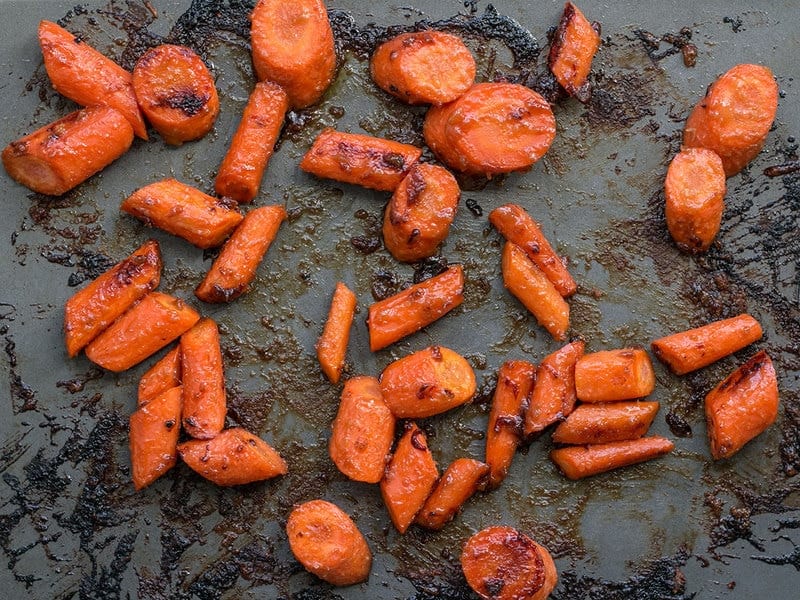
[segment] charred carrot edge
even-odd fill
[[[211,303],[229,302],[247,292],[256,275],[257,268],[277,235],[280,226],[287,216],[285,209],[280,205],[262,207],[250,210],[234,231],[223,247],[203,281],[196,287],[195,294],[201,300]]]
[[[590,445],[572,446],[552,450],[549,457],[567,477],[574,480],[594,475],[656,458],[668,453],[673,449],[674,444],[666,438],[653,436],[631,440]]]
[[[93,362],[106,369],[119,372],[130,368],[167,345],[193,326],[200,318],[199,314],[182,300],[157,292],[150,292],[99,335],[86,347],[85,354]]]
[[[2,160],[5,170],[15,181],[36,192],[47,195],[61,195],[72,189],[113,162],[129,149],[134,137],[133,129],[122,113],[110,107],[98,106],[76,111],[9,144],[2,152]]]
[[[335,289],[327,319],[321,336],[316,345],[317,355],[322,371],[333,384],[338,383],[345,363],[345,357],[350,335],[350,331],[354,317],[357,300],[355,295],[343,282],[338,282]]]
[[[173,387],[161,393],[139,408],[130,417],[129,435],[132,475],[134,486],[137,491],[149,485],[177,463],[177,447],[180,430],[179,424],[182,398],[182,387]]]
[[[68,299],[65,305],[64,322],[65,341],[68,355],[73,358],[102,331],[143,296],[157,287],[160,281],[162,262],[158,241],[150,240]]]
[[[378,351],[434,322],[461,304],[463,300],[464,279],[462,267],[455,264],[442,273],[406,289],[383,300],[371,304],[368,310],[367,326],[370,338],[370,350]]]
[[[139,408],[167,390],[180,385],[182,376],[180,346],[176,345],[146,372],[140,379],[138,387],[137,402]]]
[[[676,375],[682,375],[702,368],[749,345],[762,337],[763,331],[757,320],[748,314],[742,314],[735,317],[718,321],[696,328],[666,336],[653,341],[651,345],[653,352],[657,358],[665,363]]]
[[[572,96],[584,103],[588,102],[591,94],[591,89],[587,80],[591,67],[592,60],[601,43],[600,36],[593,26],[573,3],[567,1],[558,27],[553,38],[548,58],[548,65],[560,85]]]
[[[414,146],[376,137],[341,132],[328,128],[320,133],[300,163],[301,169],[316,176],[373,189],[393,192],[408,173],[410,169],[420,158],[422,150]]]
[[[415,519],[417,524],[428,529],[439,530],[455,517],[463,504],[476,492],[484,488],[489,473],[490,467],[486,464],[477,460],[466,458],[459,458],[452,462],[445,471]]]
[[[655,386],[655,376],[649,356],[643,348],[626,348],[602,351],[586,354],[579,359],[575,367],[575,384],[578,399],[585,402],[601,402],[632,399],[645,397],[652,392]]]
[[[635,439],[642,437],[648,430],[659,408],[659,402],[637,402],[621,401],[616,402],[579,405],[554,431],[552,438],[554,442],[564,444],[597,444]]]
[[[182,381],[184,392],[184,398],[182,414],[182,424],[187,433],[194,438],[209,439],[220,433],[224,427],[227,409],[223,365],[218,328],[215,322],[207,317],[197,322],[192,328],[182,335],[180,343],[181,353]]]

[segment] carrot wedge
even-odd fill
[[[572,96],[584,103],[588,102],[591,94],[591,89],[587,80],[591,67],[592,60],[599,47],[601,42],[599,34],[578,8],[572,2],[567,2],[558,27],[554,35],[548,58],[548,64],[551,71],[560,85]]]
[[[459,458],[452,462],[445,471],[415,519],[416,523],[425,528],[435,530],[441,529],[457,514],[461,507],[475,492],[484,488],[489,473],[490,467],[486,464],[476,460],[467,458]]]
[[[130,417],[129,434],[132,474],[135,490],[140,490],[150,484],[174,466],[177,461],[177,447],[180,430],[179,424],[182,398],[182,388],[173,387],[157,396],[136,410]]]
[[[583,354],[585,343],[581,340],[576,340],[544,358],[536,371],[536,382],[532,391],[529,406],[525,415],[524,430],[525,436],[529,438],[539,433],[552,424],[567,417],[573,410],[577,398],[575,387],[575,364]]]
[[[612,349],[583,355],[577,362],[575,368],[575,381],[577,398],[585,402],[601,402],[636,399],[646,396],[652,392],[655,386],[655,376],[650,358],[645,350],[641,348]]]
[[[316,345],[317,355],[323,372],[329,380],[334,384],[338,383],[344,367],[346,352],[350,336],[350,331],[354,317],[357,300],[355,295],[343,282],[338,282],[335,289],[327,319],[321,336]]]
[[[564,444],[598,444],[636,439],[642,437],[648,430],[659,408],[659,402],[637,402],[622,401],[606,403],[584,404],[579,406],[553,431],[553,442]]]
[[[572,446],[551,450],[550,458],[569,479],[575,480],[653,459],[668,453],[674,448],[674,444],[668,439],[661,437],[643,437],[638,439],[600,444]]]
[[[223,366],[218,329],[216,324],[212,319],[204,318],[196,323],[191,329],[182,335],[180,344],[181,352],[182,379],[184,394],[182,417],[183,427],[190,436],[201,439],[211,439],[224,429],[226,414],[226,397]]]
[[[180,385],[182,375],[180,346],[177,345],[163,357],[140,378],[138,389],[137,402],[140,407],[167,390]]]

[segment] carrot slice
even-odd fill
[[[647,432],[659,408],[659,402],[636,402],[622,401],[608,403],[584,404],[577,407],[553,432],[553,441],[557,443],[570,444],[599,444],[640,438]]]
[[[204,318],[182,335],[180,344],[181,352],[182,378],[184,393],[182,416],[182,424],[187,433],[194,438],[209,439],[220,433],[224,427],[226,414],[226,396],[222,356],[217,325],[212,319]]]
[[[73,357],[115,320],[143,296],[157,287],[160,281],[162,262],[159,245],[156,241],[150,240],[68,299],[65,306],[64,327],[66,346],[69,357]]]
[[[749,345],[762,337],[762,329],[757,320],[747,313],[734,317],[710,323],[706,325],[660,338],[652,342],[651,347],[656,357],[668,365],[675,374],[682,375],[704,367]]]
[[[257,268],[277,235],[280,225],[286,218],[286,211],[281,205],[259,207],[249,211],[233,232],[231,236],[225,243],[206,276],[196,289],[194,294],[201,300],[211,303],[229,302],[247,292],[256,275]]]
[[[637,439],[599,444],[564,447],[552,450],[549,457],[569,479],[575,480],[609,471],[615,469],[650,460],[667,454],[674,448],[674,444],[668,439],[661,437],[643,437]]]
[[[582,356],[577,362],[575,368],[575,381],[577,398],[585,402],[601,402],[641,398],[651,393],[655,386],[655,377],[650,358],[643,348],[626,348],[595,352]]]
[[[132,475],[134,486],[137,491],[149,485],[177,463],[177,447],[180,430],[179,424],[182,398],[182,387],[173,387],[157,396],[138,408],[130,417],[129,435]]]
[[[465,458],[459,458],[452,462],[445,471],[415,519],[417,524],[428,529],[437,530],[441,529],[454,518],[464,503],[476,492],[484,488],[490,468],[487,464],[473,459]]]
[[[458,166],[462,164],[462,159],[446,136],[446,127],[449,120],[458,107],[458,102],[454,101],[440,106],[431,106],[425,116],[423,127],[423,136],[426,144],[439,160],[452,169],[459,170]]]
[[[464,282],[462,266],[455,264],[442,273],[412,286],[394,295],[369,305],[367,322],[370,338],[370,350],[378,351],[432,323],[458,306],[462,303]]]
[[[173,349],[166,354],[141,377],[139,382],[137,403],[140,407],[166,391],[181,384],[182,375],[180,346],[176,345]]]
[[[572,2],[567,2],[558,27],[553,38],[548,58],[548,64],[551,71],[560,85],[572,96],[584,103],[588,102],[591,95],[591,89],[587,80],[591,67],[592,60],[600,45],[601,41],[599,34],[578,8]]]
[[[350,331],[354,317],[357,301],[355,294],[342,282],[338,282],[334,292],[328,316],[321,336],[316,345],[317,355],[323,372],[332,383],[336,384],[339,380],[344,367],[346,352],[350,336]]]

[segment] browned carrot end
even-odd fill
[[[173,349],[166,354],[141,377],[138,386],[137,403],[140,407],[167,390],[180,385],[182,376],[180,346],[176,345]]]
[[[204,318],[182,335],[180,344],[181,352],[182,378],[184,397],[182,416],[182,424],[187,433],[194,438],[209,439],[220,433],[224,427],[227,409],[222,355],[218,327],[212,319]]]
[[[335,289],[327,319],[321,336],[316,344],[317,356],[323,372],[330,381],[335,384],[339,381],[345,362],[345,357],[350,335],[350,331],[354,317],[357,301],[355,294],[342,282],[338,282]]]
[[[602,444],[571,446],[552,450],[549,457],[569,479],[575,480],[609,471],[615,469],[650,460],[667,454],[674,448],[674,444],[669,440],[661,437],[644,437],[633,440],[621,441]]]
[[[655,386],[655,376],[650,358],[643,348],[626,348],[595,352],[582,356],[577,362],[575,368],[575,381],[577,398],[585,402],[600,402],[635,399],[644,397],[651,393]]]
[[[560,85],[572,96],[585,103],[590,99],[591,89],[587,80],[591,67],[592,60],[600,45],[601,41],[599,34],[578,8],[572,2],[567,2],[558,27],[553,37],[548,58],[548,64],[551,71]]]
[[[428,529],[437,530],[441,529],[454,518],[464,503],[477,491],[484,489],[489,474],[490,466],[482,462],[467,458],[459,458],[452,462],[445,471],[415,519],[417,524]]]
[[[606,403],[584,404],[577,407],[553,432],[553,441],[562,444],[599,444],[640,438],[647,432],[659,408],[659,402],[639,402],[622,401]]]
[[[182,388],[174,387],[156,396],[137,410],[130,416],[129,434],[132,474],[135,490],[140,490],[150,484],[174,466],[177,460],[177,447],[180,430],[180,417],[182,397]]]

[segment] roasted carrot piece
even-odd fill
[[[142,376],[139,382],[137,403],[140,407],[166,391],[181,384],[182,375],[180,346],[176,345],[173,349],[166,354]]]
[[[547,276],[531,261],[520,247],[510,242],[506,242],[503,249],[502,258],[502,269],[504,285],[525,307],[551,335],[555,340],[564,340],[569,326],[569,306]]]
[[[524,433],[527,438],[539,433],[552,424],[567,417],[573,410],[576,401],[575,378],[575,365],[578,359],[583,355],[584,345],[583,340],[576,340],[544,358],[537,369],[536,379],[528,409],[525,415]]]
[[[583,355],[577,362],[575,368],[575,380],[577,399],[586,402],[601,402],[633,399],[644,397],[651,393],[655,386],[655,377],[651,361],[646,351],[641,348],[627,348],[595,352]]]
[[[577,285],[565,266],[562,260],[553,249],[536,222],[524,208],[515,204],[506,204],[492,210],[489,216],[490,222],[503,236],[506,240],[519,246],[553,284],[560,294],[564,297],[572,296],[577,291]]]
[[[378,351],[434,322],[462,303],[464,282],[462,266],[455,264],[439,275],[427,279],[383,300],[371,304],[368,310],[367,324],[370,338],[370,350]]]
[[[288,3],[281,0],[259,0],[250,16],[251,24],[250,33],[253,63],[258,79],[274,81],[284,87],[288,95],[292,108],[298,109],[306,107],[317,102],[325,92],[333,78],[336,62],[333,36],[324,2],[320,0],[294,0]]]
[[[350,517],[336,505],[323,500],[312,500],[295,507],[290,514],[286,526],[287,536],[292,553],[305,569],[332,585],[341,586],[348,586],[367,580],[371,567],[372,555],[364,537]]]
[[[622,441],[588,445],[570,446],[552,450],[549,457],[569,479],[575,480],[653,459],[668,453],[674,448],[674,444],[666,438],[654,436]]]
[[[516,360],[503,363],[499,370],[489,418],[486,439],[486,464],[490,466],[489,489],[497,488],[505,478],[517,448],[522,438],[523,416],[536,377],[536,366],[528,362]]]
[[[350,331],[354,317],[357,301],[355,294],[342,282],[338,282],[335,289],[327,319],[321,336],[316,345],[317,355],[323,372],[330,381],[335,384],[339,381],[345,362],[345,357],[350,335]]]
[[[256,84],[249,98],[240,122],[218,172],[215,182],[216,195],[232,198],[240,203],[250,203],[258,192],[264,172],[271,157],[288,109],[288,98],[283,88],[275,83],[265,81]]]
[[[280,225],[286,218],[286,211],[282,206],[274,205],[261,207],[249,211],[233,232],[231,236],[225,243],[206,276],[196,289],[194,294],[201,300],[211,303],[230,302],[246,292],[256,275],[257,268],[277,235]]]
[[[398,186],[421,156],[421,149],[411,145],[365,135],[346,133],[327,128],[320,133],[300,163],[301,169],[319,177],[357,185],[377,190],[393,192]]]
[[[491,526],[473,535],[465,544],[461,554],[461,566],[468,584],[481,598],[489,600],[545,600],[557,584],[557,571],[553,560],[548,550],[524,534],[509,526]]]
[[[384,400],[394,415],[399,418],[422,418],[438,414],[465,403],[471,399],[475,392],[476,386],[474,371],[466,359],[450,349],[440,346],[432,346],[392,362],[382,372],[380,379]]]
[[[405,533],[431,493],[439,477],[438,470],[427,443],[426,435],[414,422],[406,422],[404,435],[400,438],[380,484],[381,493],[391,519],[396,528],[401,534]]]
[[[220,433],[224,427],[227,409],[223,364],[218,328],[215,322],[207,317],[197,322],[192,328],[182,335],[180,340],[182,377],[184,396],[182,415],[182,424],[187,433],[194,438],[209,439]]]
[[[548,64],[551,71],[560,85],[572,96],[584,103],[588,102],[591,95],[591,89],[587,80],[591,67],[592,60],[600,45],[601,41],[599,34],[578,8],[572,2],[567,2],[558,27],[554,35],[548,57]]]
[[[210,131],[219,113],[219,100],[213,77],[206,66],[193,50],[187,47],[167,44],[163,44],[150,49],[141,56],[134,67],[132,81],[138,103],[147,118],[168,145],[177,145],[200,138]]]
[[[223,431],[213,439],[205,440],[201,439],[189,440],[178,445],[179,455],[188,466],[203,477],[220,486],[236,486],[272,478],[287,473],[286,463],[276,451],[263,440],[241,428],[231,428]]]
[[[437,530],[442,529],[458,512],[463,504],[477,491],[483,489],[486,484],[490,468],[487,464],[473,459],[465,458],[459,458],[452,462],[445,471],[418,514],[415,521],[419,525],[428,529]]]
[[[747,443],[768,428],[777,418],[779,399],[776,375],[771,359],[765,351],[760,351],[734,371],[711,391],[705,398],[705,411],[712,457],[716,460],[729,458],[737,452]]]
[[[70,357],[74,357],[101,332],[143,296],[157,287],[160,281],[162,262],[159,245],[156,241],[150,240],[68,299],[65,306],[64,329],[67,352]]]
[[[182,387],[173,387],[161,393],[139,408],[131,415],[129,425],[129,440],[133,483],[137,491],[149,485],[174,466],[177,460],[177,447],[180,430],[179,424],[182,398]]]
[[[134,135],[132,127],[122,113],[110,107],[98,106],[78,110],[9,144],[2,152],[2,160],[5,170],[15,181],[36,192],[47,195],[61,195],[75,187],[116,160],[130,148]]]
[[[659,408],[659,402],[639,402],[621,401],[607,403],[583,404],[577,407],[553,432],[553,442],[565,444],[598,444],[636,439],[642,437],[648,430]]]
[[[54,89],[61,94],[82,106],[109,106],[118,110],[128,120],[137,136],[146,140],[147,134],[145,123],[137,102],[133,87],[131,73],[92,47],[84,40],[75,36],[57,24],[43,19],[38,26],[38,37],[44,60],[44,65]]]
[[[85,349],[86,356],[93,362],[106,369],[117,372],[130,368],[167,345],[193,326],[201,316],[182,300],[157,292],[150,292],[87,345]]]
[[[423,136],[426,144],[439,160],[452,169],[461,170],[457,168],[461,163],[461,157],[455,150],[452,143],[448,139],[446,133],[446,127],[450,118],[458,107],[458,102],[454,101],[440,106],[431,106],[426,113],[423,125]]]
[[[184,239],[196,246],[204,249],[219,246],[244,218],[241,214],[222,201],[207,195],[197,189],[173,179],[166,179],[140,188],[128,197],[121,205],[122,210],[143,221]]]
[[[373,80],[382,89],[409,104],[428,104],[441,105],[455,100],[468,90],[474,82],[476,67],[473,56],[462,40],[457,36],[436,30],[403,33],[385,42],[376,49],[371,58],[370,67]]]

